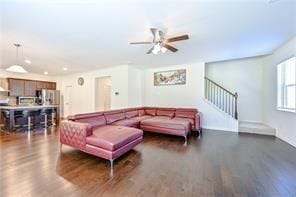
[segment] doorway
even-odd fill
[[[107,77],[102,77],[96,78],[95,83],[95,110],[97,111],[101,111],[110,110],[111,108],[111,97],[112,81],[110,76],[105,76]]]

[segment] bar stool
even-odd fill
[[[5,130],[9,130],[9,123],[10,125],[9,117],[10,113],[9,115],[9,110],[2,110],[1,115],[1,117],[4,131]]]
[[[42,110],[37,110],[35,114],[34,123],[34,127],[37,128],[35,127],[40,127],[41,125],[45,124],[45,118],[43,112],[42,114]]]
[[[26,124],[28,120],[26,119],[28,118],[23,116],[23,112],[21,111],[15,111],[14,114],[15,123],[14,128],[16,130],[20,130],[23,126],[24,125]]]
[[[49,114],[48,119],[51,126],[53,125],[54,127],[55,123],[56,113],[55,109],[49,109],[48,112]]]
[[[42,117],[42,122],[41,120],[40,124],[43,124],[45,129],[46,128],[48,127],[48,114],[46,109],[42,109],[40,112],[40,114]]]
[[[30,132],[33,127],[34,129],[34,122],[37,111],[36,110],[32,111],[31,110],[29,111],[23,111],[22,114],[22,118],[26,120],[27,120],[25,124],[21,125],[21,127],[27,127],[28,131]]]

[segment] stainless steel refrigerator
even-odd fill
[[[60,91],[58,90],[51,90],[41,89],[43,90],[38,90],[37,93],[38,104],[43,105],[59,105],[60,103]]]

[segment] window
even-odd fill
[[[296,58],[294,57],[293,57],[277,65],[277,76],[278,82],[277,80],[278,88],[278,92],[277,105],[278,109],[287,111],[296,112]]]

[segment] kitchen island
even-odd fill
[[[30,106],[0,106],[0,110],[2,122],[4,130],[13,131],[18,127],[16,126],[21,126],[29,122],[30,121],[34,127],[38,127],[40,122],[43,122],[45,126],[48,126],[48,120],[50,123],[50,125],[59,123],[59,105],[34,105]],[[51,118],[46,118],[49,117]]]

